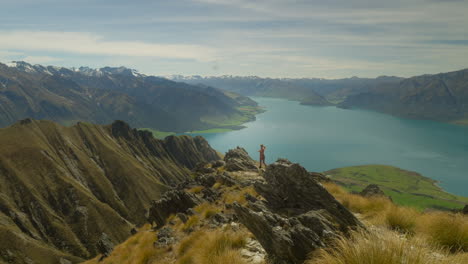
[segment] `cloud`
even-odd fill
[[[63,61],[61,60],[63,59],[49,56],[27,56],[22,59],[22,60],[32,64],[44,64],[54,62]]]
[[[94,55],[152,57],[176,59],[185,59],[201,61],[210,61],[215,54],[214,50],[208,47],[196,45],[172,44],[149,43],[138,41],[123,41],[107,40],[99,35],[90,33],[72,32],[31,31],[0,31],[0,50],[13,51],[36,51],[59,52]]]

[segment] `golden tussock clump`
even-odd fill
[[[109,264],[123,263],[132,264],[148,264],[152,263],[165,264],[163,259],[161,259],[167,249],[157,248],[153,246],[157,238],[154,232],[152,232],[149,225],[145,225],[138,233],[128,239],[123,243],[115,247],[110,256],[99,262],[99,256],[93,259],[83,263],[84,264],[98,264],[96,263]]]
[[[432,213],[423,214],[418,220],[417,230],[427,236],[430,241],[446,248],[453,252],[460,251],[468,252],[468,216],[460,214],[456,214],[440,212],[430,212]]]
[[[442,212],[434,212],[422,213],[413,208],[397,206],[389,200],[385,198],[375,197],[368,198],[353,194],[348,193],[341,187],[333,183],[323,183],[324,187],[330,192],[344,205],[353,212],[362,214],[363,220],[369,224],[381,226],[404,233],[423,237],[436,246],[445,248],[453,252],[468,252],[468,217],[460,213]]]
[[[247,204],[247,199],[246,201],[245,195],[247,194],[251,195],[255,197],[259,195],[255,191],[254,187],[250,186],[239,190],[226,190],[226,191],[223,195],[222,201],[226,204],[231,204],[235,202],[239,203],[239,204],[243,205]]]
[[[422,239],[401,237],[398,233],[384,229],[380,229],[369,232],[363,231],[356,232],[349,238],[339,238],[331,248],[320,250],[311,256],[311,259],[306,264],[398,264],[404,263],[413,264],[459,264],[468,263],[468,254],[463,254],[451,255],[442,249],[430,245]]]
[[[239,250],[247,244],[245,240],[246,234],[243,232],[238,232],[218,230],[213,231],[199,232],[195,232],[181,242],[177,250],[178,255],[176,264],[217,264],[221,263],[232,264],[246,264],[245,260],[241,256]]]

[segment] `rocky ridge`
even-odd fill
[[[129,237],[134,226],[143,224],[146,220],[145,210],[150,206],[152,200],[161,198],[162,194],[186,180],[190,178],[190,171],[197,163],[219,160],[217,152],[201,137],[173,136],[160,140],[153,138],[151,133],[134,129],[124,122],[118,121],[106,126],[81,123],[71,127],[64,127],[52,122],[26,119],[0,131],[0,259],[9,263],[59,263],[61,259],[75,263],[110,250],[110,245],[120,243]]]

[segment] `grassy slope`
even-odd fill
[[[324,173],[332,176],[332,179],[342,183],[349,191],[360,191],[369,184],[373,183],[379,185],[386,194],[390,196],[397,204],[415,207],[420,209],[431,208],[444,208],[448,209],[457,208],[462,208],[464,204],[468,203],[468,198],[455,195],[446,192],[436,185],[436,181],[425,177],[417,173],[400,169],[392,166],[376,165],[367,165],[363,166],[348,167],[331,170]]]

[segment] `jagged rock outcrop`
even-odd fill
[[[163,197],[157,201],[153,201],[149,210],[148,220],[151,224],[155,223],[157,228],[163,227],[166,222],[166,220],[171,214],[184,213],[189,209],[201,203],[201,200],[195,195],[182,190],[173,190],[165,193]]]
[[[131,229],[146,222],[146,210],[153,200],[161,198],[163,193],[182,182],[190,179],[190,172],[197,163],[214,161],[221,159],[203,138],[193,138],[188,136],[172,137],[162,140],[154,139],[150,132],[143,132],[130,128],[126,123],[118,121],[106,126],[95,125],[81,122],[71,127],[64,127],[52,122],[26,119],[0,131],[0,261],[10,257],[2,253],[8,251],[14,254],[16,263],[22,263],[26,258],[33,259],[38,263],[57,263],[61,257],[76,263],[99,254],[97,243],[104,232],[115,243],[123,242],[131,233]]]
[[[282,159],[268,166],[264,176],[266,183],[255,183],[255,190],[264,197],[266,201],[258,200],[253,197],[249,197],[249,206],[245,207],[235,203],[233,207],[240,222],[246,226],[256,237],[268,254],[272,262],[276,264],[296,264],[303,263],[309,253],[319,248],[326,246],[330,239],[341,233],[347,234],[351,229],[363,227],[359,220],[341,204],[317,182],[316,182],[306,170],[298,164],[294,164],[286,160]]]
[[[392,199],[391,197],[386,195],[380,188],[378,185],[374,184],[370,184],[364,188],[359,194],[360,195],[366,197],[384,197],[392,201]]]
[[[375,184],[370,184],[362,190],[359,194],[362,196],[366,197],[379,196],[385,196],[385,193],[381,190],[379,186]]]
[[[249,155],[245,149],[240,147],[237,147],[237,148],[229,150],[226,154],[224,158],[224,160],[226,163],[225,167],[227,171],[257,171],[258,169],[255,162]]]

